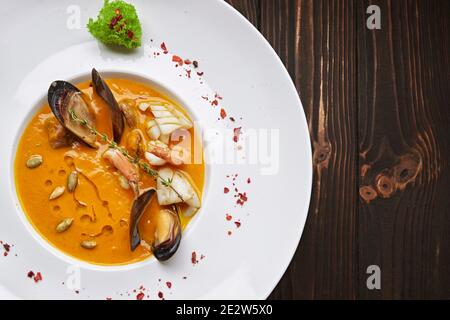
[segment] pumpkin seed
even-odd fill
[[[56,231],[59,233],[61,233],[69,229],[72,224],[74,219],[72,218],[67,218],[63,220],[56,226]]]
[[[63,186],[59,186],[54,189],[54,190],[51,194],[49,198],[49,200],[53,200],[60,197],[64,192],[65,191],[65,187]]]
[[[86,249],[94,249],[97,245],[96,241],[92,240],[85,240],[81,242],[81,246]]]
[[[130,186],[129,183],[125,177],[121,175],[119,175],[119,182],[121,187],[126,190],[129,190]]]
[[[67,182],[67,188],[69,193],[72,193],[75,189],[77,187],[78,181],[78,173],[77,171],[73,171],[68,175]]]
[[[31,169],[33,169],[38,167],[43,163],[43,159],[42,156],[37,154],[38,155],[32,155],[27,161],[26,166]]]

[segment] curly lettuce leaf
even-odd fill
[[[106,44],[123,46],[130,49],[140,47],[141,45],[142,32],[141,25],[134,6],[121,0],[112,0],[114,1],[105,0],[103,8],[100,11],[95,21],[90,17],[87,27],[91,34],[100,41]]]

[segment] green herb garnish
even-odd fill
[[[163,179],[156,170],[152,169],[147,163],[137,157],[135,158],[130,155],[126,149],[120,146],[112,140],[104,133],[99,132],[96,128],[89,125],[86,119],[79,118],[74,109],[70,109],[69,112],[72,121],[76,122],[84,126],[90,130],[94,134],[109,145],[109,148],[117,150],[123,154],[127,159],[129,161],[138,165],[139,169],[140,168],[150,176],[160,179],[162,184],[167,187],[171,189],[175,192],[182,202],[184,202],[184,200],[180,193],[172,186],[172,179]]]
[[[130,49],[140,47],[141,43],[142,32],[141,25],[134,6],[121,0],[112,0],[114,1],[105,0],[103,8],[100,11],[96,21],[90,18],[87,27],[89,31],[92,35],[103,43],[123,46]]]

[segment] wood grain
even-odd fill
[[[308,121],[313,148],[314,174],[313,191],[308,219],[298,250],[288,270],[270,297],[274,299],[354,298],[450,298],[450,273],[449,211],[450,108],[450,0],[421,1],[405,0],[352,1],[338,0],[228,0],[258,28],[281,57],[297,87]],[[366,29],[366,8],[373,3],[381,8],[381,30]],[[368,290],[366,286],[368,265],[380,265],[382,284],[381,290]]]
[[[314,152],[314,182],[310,210],[304,233],[295,257],[286,273],[271,298],[336,298],[356,297],[356,242],[357,174],[355,170],[357,158],[356,122],[355,77],[356,73],[355,64],[356,47],[355,42],[354,3],[346,1],[284,1],[253,1],[251,6],[245,1],[229,1],[246,16],[254,17],[259,15],[251,12],[251,8],[260,8],[260,22],[259,29],[281,57],[297,86],[308,120]]]
[[[375,4],[380,7],[382,15],[381,30],[369,30],[365,28],[363,19],[358,20],[358,125],[360,176],[360,188],[367,186],[376,191],[376,198],[368,202],[363,194],[359,203],[358,217],[359,263],[360,270],[359,296],[363,298],[450,298],[450,292],[448,271],[450,266],[450,249],[448,239],[450,223],[448,212],[450,206],[448,162],[450,158],[449,139],[450,102],[449,35],[450,1],[359,1],[357,16],[363,18],[368,4]],[[370,264],[380,265],[382,273],[382,290],[367,291],[364,272]]]

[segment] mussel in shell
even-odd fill
[[[152,251],[155,257],[160,261],[165,261],[172,257],[177,250],[179,246],[181,239],[181,224],[177,209],[175,206],[173,210],[164,209],[160,210],[156,218],[156,226],[154,242],[152,246]]]
[[[124,128],[124,118],[121,110],[112,92],[106,83],[101,77],[97,70],[94,68],[92,71],[92,80],[93,86],[97,94],[106,102],[110,109],[114,141],[119,144],[123,134]]]
[[[54,81],[51,85],[48,91],[48,100],[51,110],[62,126],[93,148],[97,148],[96,141],[96,135],[85,125],[73,120],[71,113],[73,111],[79,119],[85,120],[88,125],[95,128],[95,116],[91,111],[88,105],[83,98],[83,93],[77,88],[68,82],[64,81]]]
[[[133,252],[137,247],[140,244],[141,240],[138,227],[139,222],[143,214],[150,203],[156,191],[152,188],[146,189],[148,190],[143,190],[139,196],[134,200],[133,205],[131,210],[130,225],[130,247]]]
[[[145,148],[145,140],[144,135],[140,129],[134,129],[128,134],[127,139],[127,149],[132,157],[140,157],[144,156]]]

